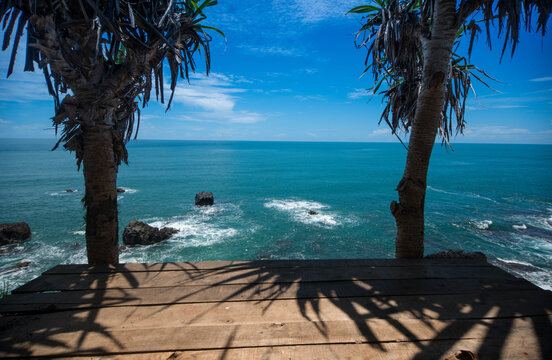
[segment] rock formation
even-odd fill
[[[0,224],[0,246],[16,243],[20,242],[27,239],[31,237],[31,230],[28,224],[24,222],[19,222],[17,223],[8,223]]]
[[[213,193],[211,192],[201,192],[195,195],[195,204],[198,206],[209,206],[214,205],[214,200]]]
[[[149,245],[157,243],[167,239],[179,231],[169,227],[159,229],[151,226],[145,223],[134,220],[132,220],[125,228],[123,232],[123,243],[126,245]]]

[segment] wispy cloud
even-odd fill
[[[372,96],[373,94],[373,92],[366,89],[356,89],[352,92],[348,92],[347,97],[350,99],[359,99],[357,98]]]
[[[42,74],[34,73],[25,73],[21,72],[19,73],[15,73],[7,79],[0,79],[0,101],[6,101],[22,103],[39,100],[51,100],[51,97],[48,93],[44,78]],[[0,68],[0,74],[5,72]]]
[[[12,123],[11,121],[7,121],[0,118],[0,125],[7,125]]]
[[[298,99],[301,101],[307,101],[318,100],[322,100],[325,98],[321,95],[297,95],[294,97]]]
[[[466,107],[467,110],[475,111],[479,110],[504,109],[513,109],[530,108],[536,103],[548,101],[550,100],[550,96],[536,96],[532,95],[516,96],[504,96],[504,94],[493,94],[488,96],[480,96],[478,99],[470,98],[469,103]]]
[[[347,11],[358,4],[358,1],[354,0],[342,0],[338,2],[329,0],[273,0],[273,7],[276,11],[281,13],[289,18],[295,18],[306,24],[313,23],[317,23],[326,20],[340,18],[344,18]]]
[[[235,110],[236,103],[242,99],[237,95],[249,91],[243,88],[235,87],[236,82],[246,82],[244,78],[236,80],[234,77],[221,74],[213,73],[208,76],[198,74],[193,76],[190,83],[181,82],[177,87],[175,91],[174,100],[175,104],[180,103],[200,110],[187,115],[179,116],[180,120],[196,121],[203,122],[216,122],[245,123],[249,124],[259,122],[265,120],[267,116],[259,113],[246,110]]]
[[[306,68],[305,67],[304,72],[308,74],[313,74],[318,72],[318,69],[314,68]]]
[[[486,126],[482,127],[467,128],[464,134],[475,137],[482,136],[489,137],[487,136],[506,135],[523,135],[532,134],[531,130],[524,128],[510,128],[503,126]]]
[[[529,81],[534,82],[547,82],[552,81],[552,76],[548,76],[546,77],[534,78],[529,80]]]
[[[247,52],[260,54],[265,55],[272,55],[270,56],[276,55],[292,57],[300,57],[304,56],[304,52],[298,49],[294,48],[288,48],[273,46],[257,46],[241,45],[236,46],[243,49]]]
[[[387,128],[381,128],[373,131],[372,132],[370,135],[378,135],[391,134],[391,130]]]
[[[259,89],[254,89],[253,91],[257,93],[269,94],[286,93],[290,93],[293,91],[290,89],[285,88],[281,89],[273,89],[269,90]]]

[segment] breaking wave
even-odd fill
[[[293,220],[305,224],[318,226],[327,228],[331,228],[342,225],[347,222],[351,222],[351,219],[347,219],[329,210],[330,206],[314,201],[296,200],[292,200],[272,200],[264,204],[265,208],[274,209],[289,214]]]

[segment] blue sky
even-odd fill
[[[198,71],[189,82],[179,81],[173,107],[165,113],[164,106],[153,101],[143,110],[139,139],[228,140],[297,141],[397,141],[385,124],[377,125],[383,105],[379,97],[371,98],[367,89],[373,85],[371,76],[360,77],[364,68],[365,50],[355,48],[353,40],[362,20],[358,14],[344,15],[351,7],[367,3],[363,1],[295,0],[254,1],[250,0],[221,0],[217,6],[208,10],[206,24],[218,27],[226,33],[227,43],[215,33],[211,44],[212,66],[210,76]],[[460,135],[452,142],[515,143],[552,143],[552,36],[523,33],[514,58],[506,57],[499,63],[502,42],[494,37],[492,52],[487,48],[484,35],[480,36],[474,47],[472,62],[502,82],[493,84],[500,93],[493,92],[475,83],[478,101],[470,94],[466,116],[467,126],[464,137]],[[7,81],[5,76],[10,53],[0,53],[0,124],[0,137],[55,138],[50,119],[53,114],[53,104],[47,93],[41,74],[23,73],[24,52],[20,51],[15,72]]]

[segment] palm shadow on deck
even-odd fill
[[[195,356],[212,359],[279,357],[310,358],[309,354],[323,353],[319,358],[369,358],[374,355],[389,358],[437,359],[446,357],[460,350],[470,350],[481,358],[552,358],[551,335],[552,295],[485,262],[469,260],[327,260],[127,264],[91,267],[80,265],[59,266],[20,288],[0,303],[0,311],[8,315],[0,319],[0,356],[64,356],[113,354],[174,359]]]

